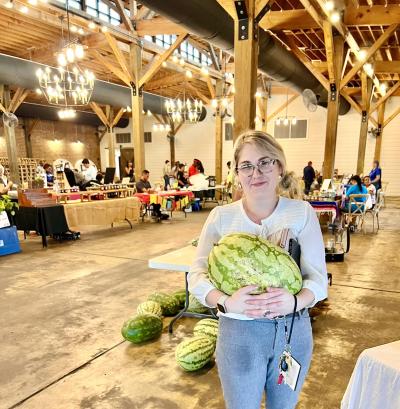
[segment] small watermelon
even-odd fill
[[[180,308],[183,308],[185,304],[186,298],[186,290],[184,289],[182,290],[180,290],[173,293],[172,296],[176,298],[180,306]]]
[[[187,371],[195,371],[205,366],[211,359],[215,350],[215,344],[209,337],[201,336],[197,336],[185,340],[178,345],[175,352],[176,361],[181,367]]]
[[[162,321],[160,317],[156,315],[152,314],[142,314],[144,315],[139,315],[126,321],[123,325],[121,332],[122,335],[126,340],[136,344],[156,338],[161,334],[163,327]]]
[[[140,315],[148,313],[158,315],[156,316],[162,317],[162,310],[160,304],[154,301],[147,301],[138,305],[137,309],[137,313]]]
[[[217,342],[218,332],[218,320],[214,319],[210,319],[206,318],[201,320],[195,325],[193,333],[194,333],[194,336],[206,336],[213,340],[213,342]]]
[[[149,296],[147,300],[148,301],[152,301],[156,302],[160,305],[162,310],[162,314],[165,316],[172,316],[176,315],[179,311],[180,307],[176,298],[172,296],[165,293],[155,293]]]
[[[204,306],[197,300],[198,299],[191,294],[189,296],[189,302],[188,311],[194,313],[204,313],[208,312],[208,307]]]
[[[250,285],[259,285],[259,292],[265,292],[268,287],[281,287],[285,288],[293,294],[297,294],[302,289],[302,276],[298,266],[291,256],[284,250],[264,239],[254,235],[242,233],[230,234],[223,236],[211,251],[208,260],[208,275],[210,280],[218,289],[227,294],[231,295],[240,288]]]

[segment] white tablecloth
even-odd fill
[[[349,383],[341,404],[341,409],[400,409],[400,341],[399,341],[364,350],[359,357]]]

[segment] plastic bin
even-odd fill
[[[15,226],[9,227],[0,229],[0,256],[16,253],[20,252],[21,250],[18,237],[17,230]]]

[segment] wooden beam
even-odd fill
[[[93,49],[88,52],[93,55],[96,60],[109,70],[122,81],[126,84],[126,85],[131,86],[131,82],[129,77],[121,70],[118,68],[104,57],[100,52],[94,49]]]
[[[173,34],[183,34],[187,31],[183,27],[165,18],[160,16],[161,17],[157,17],[147,20],[141,20],[137,21],[136,26],[136,31],[138,35],[142,36],[142,37],[146,35],[155,36],[160,34],[164,34],[168,35]]]
[[[7,112],[6,109],[0,101],[0,111],[4,113]]]
[[[196,87],[189,83],[185,83],[187,84],[185,86],[194,93],[195,93],[198,98],[206,105],[209,105],[210,103],[210,99],[207,97],[196,88]]]
[[[95,102],[91,101],[89,105],[99,118],[104,125],[108,128],[110,127],[110,124],[106,115],[103,111],[101,107]]]
[[[114,119],[111,125],[111,128],[113,128],[117,125],[121,118],[124,113],[124,108],[120,108],[117,114],[116,114]]]
[[[163,54],[158,56],[154,62],[150,63],[150,66],[145,68],[147,68],[145,72],[141,77],[139,81],[139,88],[141,87],[151,79],[159,69],[164,61],[166,61],[180,45],[188,36],[188,33],[184,33],[179,35],[175,41]]]
[[[354,76],[362,67],[375,53],[390,37],[396,30],[400,24],[392,24],[378,39],[366,52],[366,56],[364,60],[358,61],[354,64],[353,68],[347,73],[343,79],[340,84],[340,89],[342,89]]]
[[[315,21],[317,25],[316,29],[317,28],[323,28],[323,20],[312,3],[308,0],[300,0],[300,2],[308,12],[313,18]]]
[[[282,111],[288,106],[295,100],[299,97],[299,94],[296,94],[289,98],[288,101],[283,104],[274,111],[271,115],[267,117],[266,121],[268,122],[272,119]]]
[[[333,36],[333,68],[334,82],[337,91],[333,92],[332,90],[329,91],[328,106],[327,114],[326,131],[324,154],[323,177],[328,179],[333,176],[335,159],[337,135],[338,118],[339,114],[340,98],[339,86],[344,58],[344,39],[339,35],[337,34]]]
[[[361,75],[362,83],[362,101],[361,106],[362,110],[360,130],[359,139],[358,151],[357,164],[357,174],[360,175],[364,173],[365,156],[367,139],[368,127],[368,120],[370,103],[372,95],[373,85],[372,79],[368,77],[364,70]]]
[[[215,117],[215,175],[217,184],[222,184],[223,152],[223,119],[221,115],[221,109],[217,109]],[[216,97],[223,97],[224,80],[218,80],[216,84]]]
[[[400,60],[395,60],[397,61],[375,61],[374,69],[375,73],[388,74],[395,74],[395,73],[399,74],[400,72]]]
[[[132,32],[133,34],[135,31],[135,30],[131,21],[125,12],[125,8],[121,1],[122,0],[113,0],[123,23],[128,31]]]
[[[165,76],[156,80],[149,82],[144,86],[146,90],[154,90],[158,89],[167,88],[173,86],[179,85],[185,81],[185,76],[183,73],[179,72],[174,74]]]
[[[386,101],[379,106],[378,111],[378,130],[380,127],[380,132],[377,133],[375,147],[374,160],[376,160],[380,161],[381,153],[382,140],[384,127],[384,117]]]
[[[375,105],[371,108],[370,113],[371,114],[393,94],[400,86],[400,80],[396,82],[396,84],[388,91],[387,91],[385,95],[381,97]]]
[[[117,61],[124,74],[125,74],[132,84],[133,83],[135,82],[133,77],[131,73],[128,68],[127,62],[116,40],[110,33],[106,32],[105,31],[104,35]]]
[[[333,37],[332,28],[331,24],[327,21],[323,21],[323,28],[325,44],[327,61],[328,69],[329,80],[330,84],[335,82],[334,63],[334,52]]]
[[[313,65],[306,55],[299,49],[295,42],[293,37],[289,36],[281,35],[278,36],[282,37],[283,41],[288,45],[293,53],[318,80],[322,84],[326,90],[329,90],[329,82],[323,74],[317,69]]]
[[[285,30],[289,30],[319,28],[318,24],[306,9],[300,10],[293,10],[271,11],[266,14],[260,22],[260,27],[266,30],[272,30],[276,31]]]
[[[31,120],[32,119],[23,118],[24,139],[25,142],[26,154],[28,158],[32,158],[33,156],[32,150],[31,135],[33,130],[39,121],[39,119],[35,119]]]
[[[237,14],[234,23],[235,28],[234,39],[235,77],[234,112],[234,141],[238,138],[241,133],[247,130],[255,128],[256,103],[255,96],[257,85],[258,46],[258,27],[254,24],[255,14],[255,0],[246,1],[248,17],[248,35],[247,39],[241,39],[241,25],[239,24]]]
[[[383,127],[386,127],[400,112],[400,107],[398,107],[384,122]]]
[[[387,4],[386,6],[382,5],[365,6],[355,7],[346,7],[344,14],[344,24],[348,26],[350,25],[361,26],[379,25],[386,26],[392,24],[398,23],[400,20],[400,12],[398,4]]]
[[[10,104],[9,111],[14,113],[26,98],[29,93],[29,90],[22,88],[18,87],[14,95]]]
[[[215,99],[216,95],[214,87],[212,84],[211,78],[209,77],[207,77],[206,80],[207,86],[209,90],[211,98],[214,99]]]

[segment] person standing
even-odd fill
[[[189,168],[188,173],[189,177],[190,177],[199,173],[198,166],[198,161],[197,159],[193,159],[193,163],[192,164]]]
[[[214,208],[209,215],[200,235],[196,255],[188,276],[189,291],[205,306],[219,309],[219,334],[217,344],[217,363],[225,401],[227,409],[260,409],[263,393],[266,392],[266,408],[271,409],[294,409],[310,365],[313,345],[312,332],[308,309],[327,296],[327,275],[324,244],[319,222],[315,212],[308,202],[279,196],[277,192],[291,187],[296,181],[292,173],[287,171],[286,159],[282,148],[272,136],[263,132],[251,130],[240,135],[234,144],[233,167],[235,171],[235,180],[242,189],[242,198],[235,202]],[[229,296],[216,288],[208,279],[208,257],[213,247],[223,235],[240,232],[257,235],[288,250],[290,238],[296,239],[301,248],[300,270],[303,277],[302,289],[294,296],[285,289],[269,287],[266,293],[251,295],[258,286],[245,286]],[[292,355],[302,366],[294,391],[287,385],[278,385],[277,381],[280,374],[280,359],[287,343],[285,329],[293,322],[293,330],[290,344]]]
[[[309,161],[307,166],[303,169],[303,177],[305,185],[305,192],[303,192],[307,195],[309,194],[311,187],[316,175],[315,176],[315,171],[312,165],[312,163],[313,162]]]
[[[382,176],[382,171],[378,160],[375,160],[373,163],[373,168],[369,174],[370,179],[372,184],[375,186],[376,190],[377,191],[382,188],[382,182],[381,184]]]
[[[134,169],[133,165],[133,161],[129,160],[126,165],[124,170],[125,172],[125,177],[129,177],[131,183],[135,182]]]
[[[13,182],[12,181],[8,181],[7,177],[5,175],[5,170],[3,166],[3,165],[0,164],[0,195],[4,195],[7,194],[12,187],[13,186]]]
[[[169,178],[171,174],[171,167],[170,162],[169,160],[165,160],[165,163],[163,167],[163,172],[164,186],[164,190],[168,190],[169,182]]]

